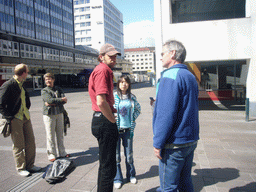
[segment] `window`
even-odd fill
[[[241,18],[245,17],[245,0],[210,0],[212,1],[206,0],[183,0],[181,1],[171,1],[172,13],[172,23],[179,23],[183,22],[200,21],[215,20],[222,19]]]
[[[86,35],[90,33],[91,31],[91,29],[85,29],[87,30],[82,30],[81,33],[81,35]]]

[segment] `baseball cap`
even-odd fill
[[[113,45],[106,43],[108,44],[104,44],[100,49],[100,55],[106,54],[110,56],[117,55],[115,54],[120,55],[121,55],[121,53],[117,51]]]

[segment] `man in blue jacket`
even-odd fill
[[[153,140],[154,152],[157,158],[159,158],[159,167],[160,187],[158,191],[166,192],[179,191],[193,192],[193,186],[191,178],[191,171],[194,153],[199,137],[198,103],[198,85],[195,77],[183,63],[186,56],[186,49],[180,42],[173,40],[169,40],[163,45],[162,54],[162,66],[166,69],[161,73],[161,77],[157,85],[157,90],[153,121]]]

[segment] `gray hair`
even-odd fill
[[[185,60],[186,56],[186,50],[184,46],[181,42],[174,40],[168,40],[164,43],[163,47],[164,46],[170,51],[171,51],[175,50],[176,52],[176,53],[174,57],[175,60],[181,62],[182,64]]]
[[[55,78],[54,74],[50,73],[47,73],[43,76],[45,80],[46,77],[49,77],[53,79],[54,81],[55,79]]]

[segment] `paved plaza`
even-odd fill
[[[250,118],[249,122],[245,122],[245,111],[243,103],[235,102],[215,103],[207,101],[200,101],[200,140],[196,149],[192,174],[195,192],[256,192],[256,119]],[[79,192],[96,192],[98,164],[98,145],[96,140],[91,133],[91,121],[92,115],[91,104],[88,91],[79,89],[77,90],[67,90],[67,94],[68,102],[65,106],[70,118],[71,126],[65,139],[65,143],[66,151],[72,155],[71,159],[75,162],[76,168],[63,182],[53,185],[47,183],[42,177],[43,172],[35,173],[31,176],[26,178],[19,176],[16,172],[14,162],[12,155],[12,143],[10,137],[6,138],[0,137],[0,192],[11,191],[48,192],[62,191]],[[152,130],[152,112],[149,102],[149,96],[155,96],[155,87],[151,87],[147,84],[134,84],[132,91],[136,96],[142,107],[142,113],[137,120],[137,125],[135,129],[134,142],[134,158],[138,182],[136,185],[129,183],[124,183],[121,189],[116,189],[113,191],[128,192],[154,192],[159,185],[158,168],[158,159],[153,155],[152,139],[153,135]],[[32,106],[30,110],[32,122],[36,139],[37,153],[35,165],[45,168],[50,162],[47,160],[46,149],[46,135],[43,123],[42,114],[42,100],[38,93],[33,93],[31,98]],[[123,175],[125,176],[124,156],[122,156],[122,161]]]

